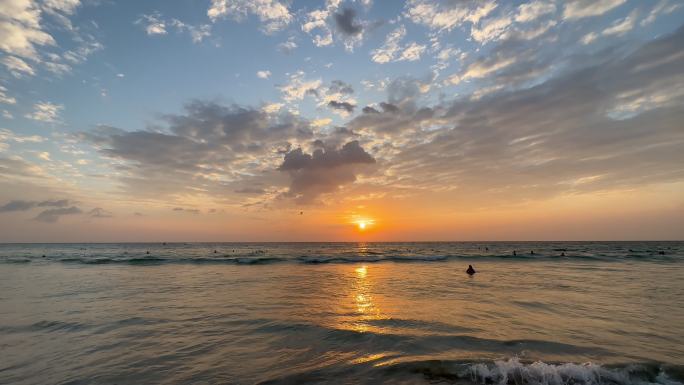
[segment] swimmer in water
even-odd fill
[[[469,265],[468,269],[466,271],[467,274],[471,276],[475,274],[476,272],[472,266],[473,265]]]
[[[513,256],[517,256],[517,253],[514,249],[513,254]]]

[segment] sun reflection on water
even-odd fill
[[[356,314],[352,324],[352,330],[359,332],[365,332],[369,331],[369,326],[368,321],[370,321],[384,318],[374,299],[372,294],[373,282],[371,275],[367,266],[363,265],[354,269],[355,276],[352,282],[350,294],[356,307]]]

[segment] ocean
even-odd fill
[[[0,384],[357,384],[651,384],[684,384],[684,242],[446,242],[442,243],[187,243],[113,244],[0,244]],[[471,277],[464,272],[469,264],[478,272]]]

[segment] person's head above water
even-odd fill
[[[476,273],[476,272],[472,266],[473,265],[469,265],[468,269],[466,271],[467,274],[472,275]]]

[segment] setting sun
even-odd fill
[[[366,222],[360,222],[359,221],[358,226],[360,230],[365,230],[366,226],[367,226]]]

